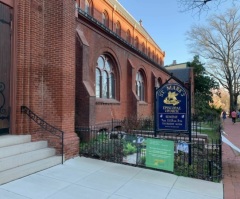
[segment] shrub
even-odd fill
[[[129,142],[125,144],[124,145],[123,153],[124,155],[125,156],[136,153],[137,149],[136,146]]]

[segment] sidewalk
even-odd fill
[[[172,174],[125,165],[106,162],[99,160],[81,157],[79,157],[66,161],[63,165],[59,165],[0,186],[0,199],[223,199],[223,187],[222,183],[217,183],[196,179],[178,176]]]
[[[229,146],[224,143],[223,144],[222,148],[223,152],[222,158],[223,166],[223,175],[224,195],[224,199],[240,199],[240,156],[236,156],[233,151]],[[225,133],[226,132],[227,133],[226,138],[239,148],[240,148],[240,122],[233,124],[230,118],[227,118],[223,125]]]

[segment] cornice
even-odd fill
[[[165,53],[152,38],[139,22],[117,1],[119,0],[104,0],[113,7],[116,12],[117,12],[124,18],[143,35],[144,35],[147,40],[151,43],[155,45],[155,47],[156,47],[161,51],[164,56],[165,54]]]

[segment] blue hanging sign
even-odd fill
[[[179,84],[175,83],[169,83],[164,85],[156,90],[156,124],[156,130],[159,131],[187,131],[188,129],[188,97],[186,89]]]

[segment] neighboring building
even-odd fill
[[[75,132],[75,125],[94,125],[115,119],[122,119],[126,117],[152,117],[154,105],[154,87],[162,84],[170,77],[170,73],[163,67],[165,52],[161,50],[144,28],[141,23],[137,22],[116,0],[27,0],[0,0],[0,133],[21,134],[31,134],[33,140],[46,139],[46,135],[42,129],[21,112],[21,106],[27,106],[40,117],[50,124],[64,131],[64,152],[66,159],[78,155],[79,149],[79,139]],[[55,138],[48,136],[47,138],[55,147]]]
[[[187,87],[189,87],[190,84],[191,86],[191,112],[194,113],[194,77],[193,68],[186,62],[187,63],[183,63],[177,64],[175,59],[173,62],[173,64],[166,66],[165,67],[171,74],[177,78]]]

